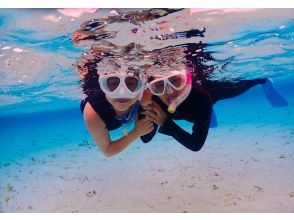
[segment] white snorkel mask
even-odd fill
[[[113,74],[109,74],[103,75],[99,77],[99,84],[101,89],[105,94],[107,97],[115,99],[124,98],[130,98],[128,99],[134,98],[139,95],[139,100],[141,99],[144,91],[145,87],[146,80],[143,78],[138,76],[134,76],[134,74],[130,73],[117,73]]]

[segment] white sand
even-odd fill
[[[294,172],[293,128],[276,125],[263,125],[255,126],[243,124],[238,126],[224,125],[220,128],[211,129],[206,144],[200,152],[192,152],[186,149],[167,136],[162,136],[158,134],[153,142],[145,145],[140,142],[135,143],[123,153],[113,158],[105,159],[92,143],[66,146],[59,150],[43,151],[15,163],[2,165],[0,171],[0,193],[1,197],[0,212],[294,212]]]

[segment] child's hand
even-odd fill
[[[152,104],[152,98],[153,94],[151,93],[149,89],[148,89],[144,91],[143,96],[141,100],[141,105],[144,109],[148,106]]]
[[[134,131],[138,136],[142,136],[151,132],[154,128],[152,121],[151,121],[146,118],[142,118],[144,119],[136,120]]]
[[[146,118],[159,125],[162,126],[165,122],[167,118],[167,116],[166,114],[158,104],[154,101],[151,102],[153,103],[145,108],[144,107]]]

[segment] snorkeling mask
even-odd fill
[[[139,99],[141,98],[145,88],[145,81],[144,79],[134,75],[130,73],[117,73],[113,74],[107,74],[99,77],[99,84],[101,89],[105,94],[107,96],[110,98],[134,98],[138,95],[140,95]]]
[[[163,95],[166,91],[168,86],[170,86],[176,90],[180,90],[185,87],[186,84],[187,86],[182,93],[169,103],[168,110],[170,113],[174,113],[177,107],[187,98],[191,91],[192,85],[192,77],[191,72],[186,73],[186,72],[187,71],[184,70],[180,71],[175,71],[171,74],[155,80],[151,81],[148,85],[148,87],[153,94],[156,95]]]

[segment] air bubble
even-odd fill
[[[112,10],[108,13],[110,13],[110,15],[118,15],[119,14],[117,10]]]
[[[138,28],[135,28],[131,30],[133,34],[134,33],[137,33],[138,32]]]

